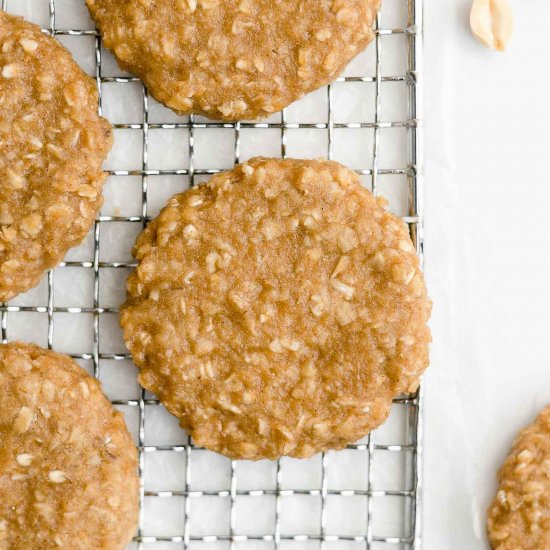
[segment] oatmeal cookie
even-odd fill
[[[547,406],[532,425],[521,432],[515,441],[510,454],[501,468],[498,475],[500,485],[496,496],[488,512],[488,532],[490,541],[494,550],[550,550],[550,406]]]
[[[373,38],[372,24],[380,5],[380,0],[87,0],[88,7],[101,32],[106,46],[113,51],[121,67],[139,76],[155,98],[181,114],[198,113],[214,119],[229,120],[263,118],[282,109],[305,94],[335,79],[355,55],[361,52]]]
[[[99,383],[91,377],[69,357],[31,345],[18,342],[0,346],[0,491],[0,550],[39,549],[116,550],[124,548],[131,539],[137,525],[139,479],[137,475],[137,453],[121,413],[114,410],[102,392]]]
[[[393,396],[415,390],[428,359],[430,305],[417,257],[405,223],[387,211],[360,183],[355,173],[334,162],[256,158],[170,199],[162,213],[140,234],[133,252],[140,263],[127,282],[128,298],[120,314],[125,340],[140,370],[140,384],[154,392],[198,444],[234,458],[307,457],[321,450],[343,448],[386,420]]]
[[[97,115],[97,93],[94,81],[83,73],[66,49],[56,40],[42,33],[39,27],[0,11],[0,170],[2,177],[0,188],[0,301],[5,301],[37,285],[44,271],[59,263],[68,249],[80,243],[93,222],[102,202],[101,190],[105,176],[100,166],[112,145],[111,128],[108,122]]]

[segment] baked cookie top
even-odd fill
[[[121,67],[138,75],[155,98],[181,114],[198,113],[214,119],[230,120],[263,118],[282,109],[305,94],[331,81],[339,75],[352,58],[364,49],[374,36],[372,25],[380,4],[379,0],[87,0],[88,7],[102,34],[105,45],[113,51]]]
[[[97,115],[97,93],[94,81],[83,73],[67,50],[56,40],[42,33],[38,26],[0,11],[0,170],[2,177],[0,188],[0,301],[6,301],[38,284],[43,272],[59,263],[69,248],[79,244],[89,229],[102,202],[101,191],[105,175],[101,170],[101,165],[111,146],[112,138],[109,122]]]
[[[137,525],[139,479],[137,475],[137,453],[121,413],[115,411],[102,392],[99,383],[91,377],[69,357],[28,344],[14,343],[0,346],[0,489],[0,546],[1,550],[44,549],[121,550],[131,539]]]
[[[499,471],[499,490],[488,512],[488,532],[490,541],[494,550],[541,550],[550,548],[550,406],[547,406],[540,414],[534,423],[520,433],[514,443],[510,454]]]
[[[234,458],[258,459],[284,456],[307,457],[321,450],[341,448],[363,436],[386,419],[394,396],[415,389],[428,360],[430,304],[418,260],[405,223],[383,209],[379,200],[362,187],[355,173],[334,162],[256,158],[170,199],[163,211],[141,234],[133,251],[140,264],[127,280],[128,299],[120,314],[125,340],[140,370],[140,384],[154,392],[200,445]]]

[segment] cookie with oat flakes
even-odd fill
[[[489,509],[487,526],[490,541],[494,550],[537,550],[550,549],[550,406],[546,406],[532,425],[522,431],[515,441],[510,454],[498,474],[499,488],[496,496]]]
[[[69,357],[29,344],[17,342],[0,346],[0,491],[0,549],[7,550],[63,548],[81,550],[121,550],[131,539],[137,525],[138,511],[139,479],[137,473],[137,451],[120,412],[115,411],[101,390],[99,382],[90,376]]]
[[[94,80],[83,73],[70,54],[57,40],[42,33],[38,26],[0,11],[0,172],[2,176],[0,187],[0,301],[8,301],[16,295],[37,285],[44,271],[59,263],[69,248],[78,245],[89,230],[102,203],[101,192],[105,176],[100,167],[112,144],[111,127],[97,112],[97,92]]]
[[[87,0],[90,12],[101,32],[105,45],[112,50],[122,68],[139,76],[155,98],[181,114],[195,113],[222,120],[256,119],[270,116],[306,94],[334,80],[351,60],[369,44],[374,36],[372,26],[381,0],[204,0]]]
[[[139,380],[144,387],[154,392],[200,445],[233,458],[256,459],[288,456],[307,457],[319,451],[343,448],[385,421],[395,395],[415,390],[428,361],[430,304],[417,256],[404,222],[382,208],[381,202],[361,186],[357,174],[334,162],[256,158],[170,199],[163,211],[140,235],[133,252],[139,263],[127,282],[128,296],[120,314],[125,340],[140,371]]]

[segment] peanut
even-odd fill
[[[503,51],[512,35],[513,27],[513,14],[508,0],[474,0],[470,15],[470,23],[471,29],[474,35],[481,43],[494,50]]]

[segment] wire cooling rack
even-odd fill
[[[179,117],[154,101],[136,78],[121,71],[103,46],[81,0],[2,0],[2,9],[28,17],[64,43],[84,69],[96,79],[100,95],[99,110],[113,122],[116,143],[106,165],[110,175],[105,190],[106,202],[86,241],[68,254],[63,265],[48,273],[39,287],[0,307],[2,341],[25,339],[69,354],[102,382],[114,405],[123,411],[138,446],[141,483],[139,528],[130,549],[265,550],[420,549],[421,430],[421,393],[396,398],[389,421],[368,437],[342,451],[323,454],[308,460],[236,462],[196,447],[152,395],[140,389],[118,328],[117,307],[123,301],[125,280],[134,263],[129,253],[135,237],[170,195],[252,156],[329,157],[355,168],[365,186],[390,198],[390,209],[407,221],[418,252],[422,254],[421,136],[422,6],[421,0],[386,0],[376,22],[376,41],[354,61],[336,82],[312,94],[263,122],[218,123],[197,116]]]

